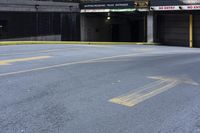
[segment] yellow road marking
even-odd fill
[[[18,62],[22,62],[36,60],[46,59],[52,57],[50,56],[39,56],[35,57],[23,58],[14,59],[6,60],[0,60],[0,65],[10,65],[12,63]]]
[[[81,48],[63,48],[61,49],[55,49],[43,50],[37,51],[23,52],[14,53],[8,54],[0,54],[0,56],[5,56],[16,55],[25,54],[29,54],[44,53],[55,52],[59,51],[70,50],[78,50]],[[82,45],[80,46],[87,47],[91,47],[104,48],[108,48],[113,46],[107,46],[103,45],[105,46],[99,45]],[[76,45],[79,46],[81,45]]]
[[[30,54],[43,53],[55,52],[59,51],[70,50],[78,50],[78,48],[68,48],[66,49],[57,49],[43,50],[37,51],[23,52],[14,53],[12,54],[13,53],[9,54],[0,54],[0,56],[6,56],[15,55],[26,54]]]
[[[42,67],[31,69],[19,71],[13,72],[4,73],[0,74],[0,77],[12,75],[25,73],[30,72],[42,70],[51,69],[61,67],[73,65],[79,64],[92,63],[95,61],[98,61],[103,60],[116,58],[129,57],[140,54],[143,52],[139,53],[129,54],[120,55],[105,57],[99,58],[89,59],[91,60],[80,61],[68,63],[61,64],[48,66],[46,67]]]
[[[162,85],[155,88],[144,89],[142,92],[138,92],[132,93],[125,95],[120,96],[116,98],[111,99],[109,100],[110,102],[126,106],[131,107],[132,107],[148,99],[161,93],[170,89],[178,84],[178,81],[174,81],[170,83],[165,82],[163,83],[163,87]]]
[[[135,89],[138,91],[131,91],[123,95],[111,99],[108,101],[117,104],[124,105],[122,106],[132,107],[148,99],[166,91],[172,88],[181,83],[185,83],[193,85],[198,85],[198,83],[197,83],[192,80],[188,78],[173,78],[163,77],[159,76],[161,77],[148,77],[152,79],[157,79],[158,81],[151,83],[141,88]]]

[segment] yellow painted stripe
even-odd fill
[[[178,84],[180,83],[180,81],[174,80],[175,81],[165,80],[159,80],[161,81],[157,81],[152,84],[150,84],[146,86],[142,89],[136,89],[139,91],[134,92],[130,92],[128,93],[115,98],[110,99],[109,101],[113,103],[118,104],[129,107],[132,107],[150,98],[155,96],[168,90],[174,87]]]
[[[24,52],[10,53],[0,54],[0,56],[7,56],[16,55],[29,54],[45,53],[55,52],[59,51],[72,50],[78,50],[81,48],[68,48],[62,49],[64,48],[60,49],[54,49],[42,50],[36,51]]]
[[[193,16],[191,13],[189,16],[189,43],[191,49],[193,46]]]
[[[52,57],[50,56],[39,56],[35,57],[23,58],[14,59],[6,60],[0,60],[0,65],[10,65],[12,63],[18,62],[22,62],[36,60],[46,59]]]

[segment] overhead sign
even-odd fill
[[[80,8],[83,9],[118,9],[131,8],[135,8],[135,5],[133,1],[129,1],[127,2],[103,2],[105,3],[101,2],[95,2],[81,3]]]
[[[178,5],[196,5],[200,4],[200,0],[151,0],[151,6],[164,6],[175,5],[173,6]]]
[[[200,5],[187,5],[181,6],[183,5],[179,5],[177,6],[153,6],[152,5],[151,10],[155,10],[156,12],[156,10],[161,11],[166,11],[181,10],[200,10]]]
[[[200,0],[151,0],[151,5],[150,10],[166,11],[177,10],[200,10]]]
[[[97,13],[100,12],[98,13],[109,12],[133,12],[137,10],[135,9],[131,8],[133,9],[81,9],[81,13]]]

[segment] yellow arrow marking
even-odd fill
[[[150,77],[148,78],[157,79],[158,81],[151,83],[141,88],[135,89],[138,91],[131,91],[125,94],[115,98],[110,99],[109,101],[113,103],[118,104],[129,107],[132,107],[148,99],[166,91],[172,88],[181,83],[185,83],[193,85],[197,85],[199,84],[190,79],[186,78],[179,78],[181,79],[176,78],[158,77]]]
[[[39,56],[35,57],[23,58],[16,59],[4,60],[0,60],[0,65],[10,65],[11,63],[20,62],[28,61],[37,60],[46,59],[52,57],[50,56]]]

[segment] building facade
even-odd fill
[[[165,45],[200,47],[200,0],[174,0],[172,1],[168,0],[0,0],[0,40],[47,40],[88,41],[102,41],[125,42],[156,42]]]
[[[162,45],[184,46],[189,47],[200,47],[200,0],[172,0],[174,1],[166,0],[149,0],[151,1],[143,0],[84,0],[81,4],[81,41],[127,41],[136,42],[140,41],[155,42],[159,43]]]
[[[79,35],[79,7],[79,3],[76,3],[76,1],[68,0],[1,0],[0,3],[0,40],[80,40]]]

